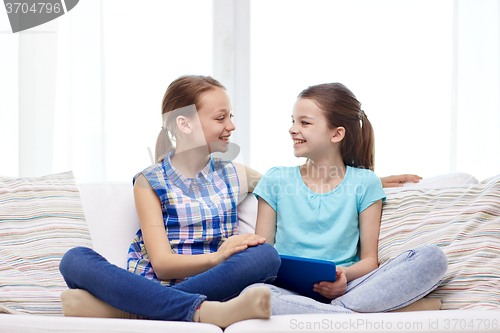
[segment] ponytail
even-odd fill
[[[169,134],[168,130],[166,130],[163,126],[157,138],[155,149],[155,163],[159,163],[163,161],[164,159],[168,154],[170,152],[175,148]]]
[[[360,159],[360,165],[370,170],[374,171],[374,167],[375,163],[374,158],[375,158],[374,149],[374,133],[373,128],[371,124],[363,110],[361,110],[360,115],[361,130],[363,146],[361,150]]]

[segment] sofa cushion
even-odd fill
[[[438,188],[404,188],[398,191],[387,191],[387,198],[383,205],[383,209],[379,242],[379,263],[383,264],[401,253],[422,244],[436,244],[446,253],[449,265],[442,283],[431,295],[440,299],[442,303],[441,309],[500,309],[500,175],[471,186],[465,186]]]
[[[256,198],[253,194],[249,194],[243,201],[239,203],[238,208],[238,216],[239,220],[238,233],[243,234],[254,233],[256,224],[258,202]]]
[[[86,220],[90,231],[94,250],[103,256],[110,262],[122,268],[126,268],[128,250],[133,239],[140,227],[139,221],[135,207],[132,182],[101,182],[99,183],[85,183],[79,184],[79,188]]]
[[[0,177],[0,312],[51,315],[62,315],[60,300],[60,293],[67,288],[58,268],[60,260],[66,251],[76,246],[92,246],[90,236],[84,216],[78,189],[72,171],[36,178],[12,178]]]
[[[361,313],[345,314],[341,313],[327,314],[277,315],[267,319],[255,319],[238,322],[225,329],[223,333],[272,333],[293,333],[297,332],[306,333],[333,333],[340,332],[371,333],[375,332],[436,333],[454,332],[471,333],[481,333],[498,332],[499,324],[498,313],[493,311],[428,311],[381,313]]]
[[[57,317],[45,316],[15,316],[4,314],[0,314],[0,332],[5,333],[110,333],[135,333],[139,332],[156,333],[223,333],[222,329],[212,324],[174,321],[146,320],[139,320],[108,318]]]

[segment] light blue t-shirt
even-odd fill
[[[262,197],[277,213],[277,218],[275,246],[279,254],[334,261],[338,266],[349,266],[360,260],[357,255],[359,240],[359,214],[379,199],[385,199],[385,193],[382,187],[380,179],[370,170],[347,166],[343,181],[333,191],[326,193],[315,193],[306,186],[301,177],[299,166],[294,167],[273,167],[262,178],[253,192],[256,197]]]

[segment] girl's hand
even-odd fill
[[[216,256],[216,263],[217,265],[225,261],[231,256],[236,253],[244,250],[250,246],[254,246],[265,243],[265,238],[261,236],[254,234],[245,234],[241,235],[235,235],[228,238],[219,248],[215,254]]]
[[[417,183],[423,178],[417,175],[407,174],[402,174],[404,175],[399,175],[384,177],[380,178],[382,183],[383,188],[396,187],[402,187],[404,182],[410,182]]]
[[[329,299],[334,299],[344,294],[347,286],[347,279],[345,274],[343,271],[343,267],[336,267],[336,281],[332,282],[323,281],[313,286],[313,291],[317,292],[323,296]]]

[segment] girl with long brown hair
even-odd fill
[[[334,261],[337,267],[336,277],[316,284],[310,289],[329,300],[329,305],[268,284],[272,292],[272,314],[351,312],[376,312],[396,310],[422,298],[439,285],[447,266],[446,255],[435,245],[424,245],[402,254],[390,262],[379,268],[377,255],[382,206],[385,196],[380,179],[374,173],[374,138],[372,126],[360,103],[349,89],[340,83],[331,83],[311,86],[300,93],[294,106],[292,116],[292,126],[289,130],[295,156],[308,158],[304,165],[293,167],[272,167],[262,178],[253,192],[258,198],[258,211],[256,233],[265,237],[267,242],[275,246],[280,255],[294,256]]]
[[[276,251],[263,237],[253,234],[238,235],[237,205],[244,195],[252,189],[252,169],[215,157],[211,153],[227,151],[231,134],[234,129],[231,104],[224,87],[211,77],[190,75],[181,77],[170,84],[163,99],[162,107],[163,123],[156,147],[156,163],[134,176],[134,195],[140,226],[128,252],[128,271],[112,265],[92,249],[76,248],[67,252],[61,262],[60,269],[70,289],[62,293],[63,313],[70,316],[135,317],[163,320],[199,321],[225,327],[236,321],[253,318],[268,318],[270,314],[270,292],[265,288],[238,296],[245,287],[256,282],[271,282],[275,277],[280,261]]]

